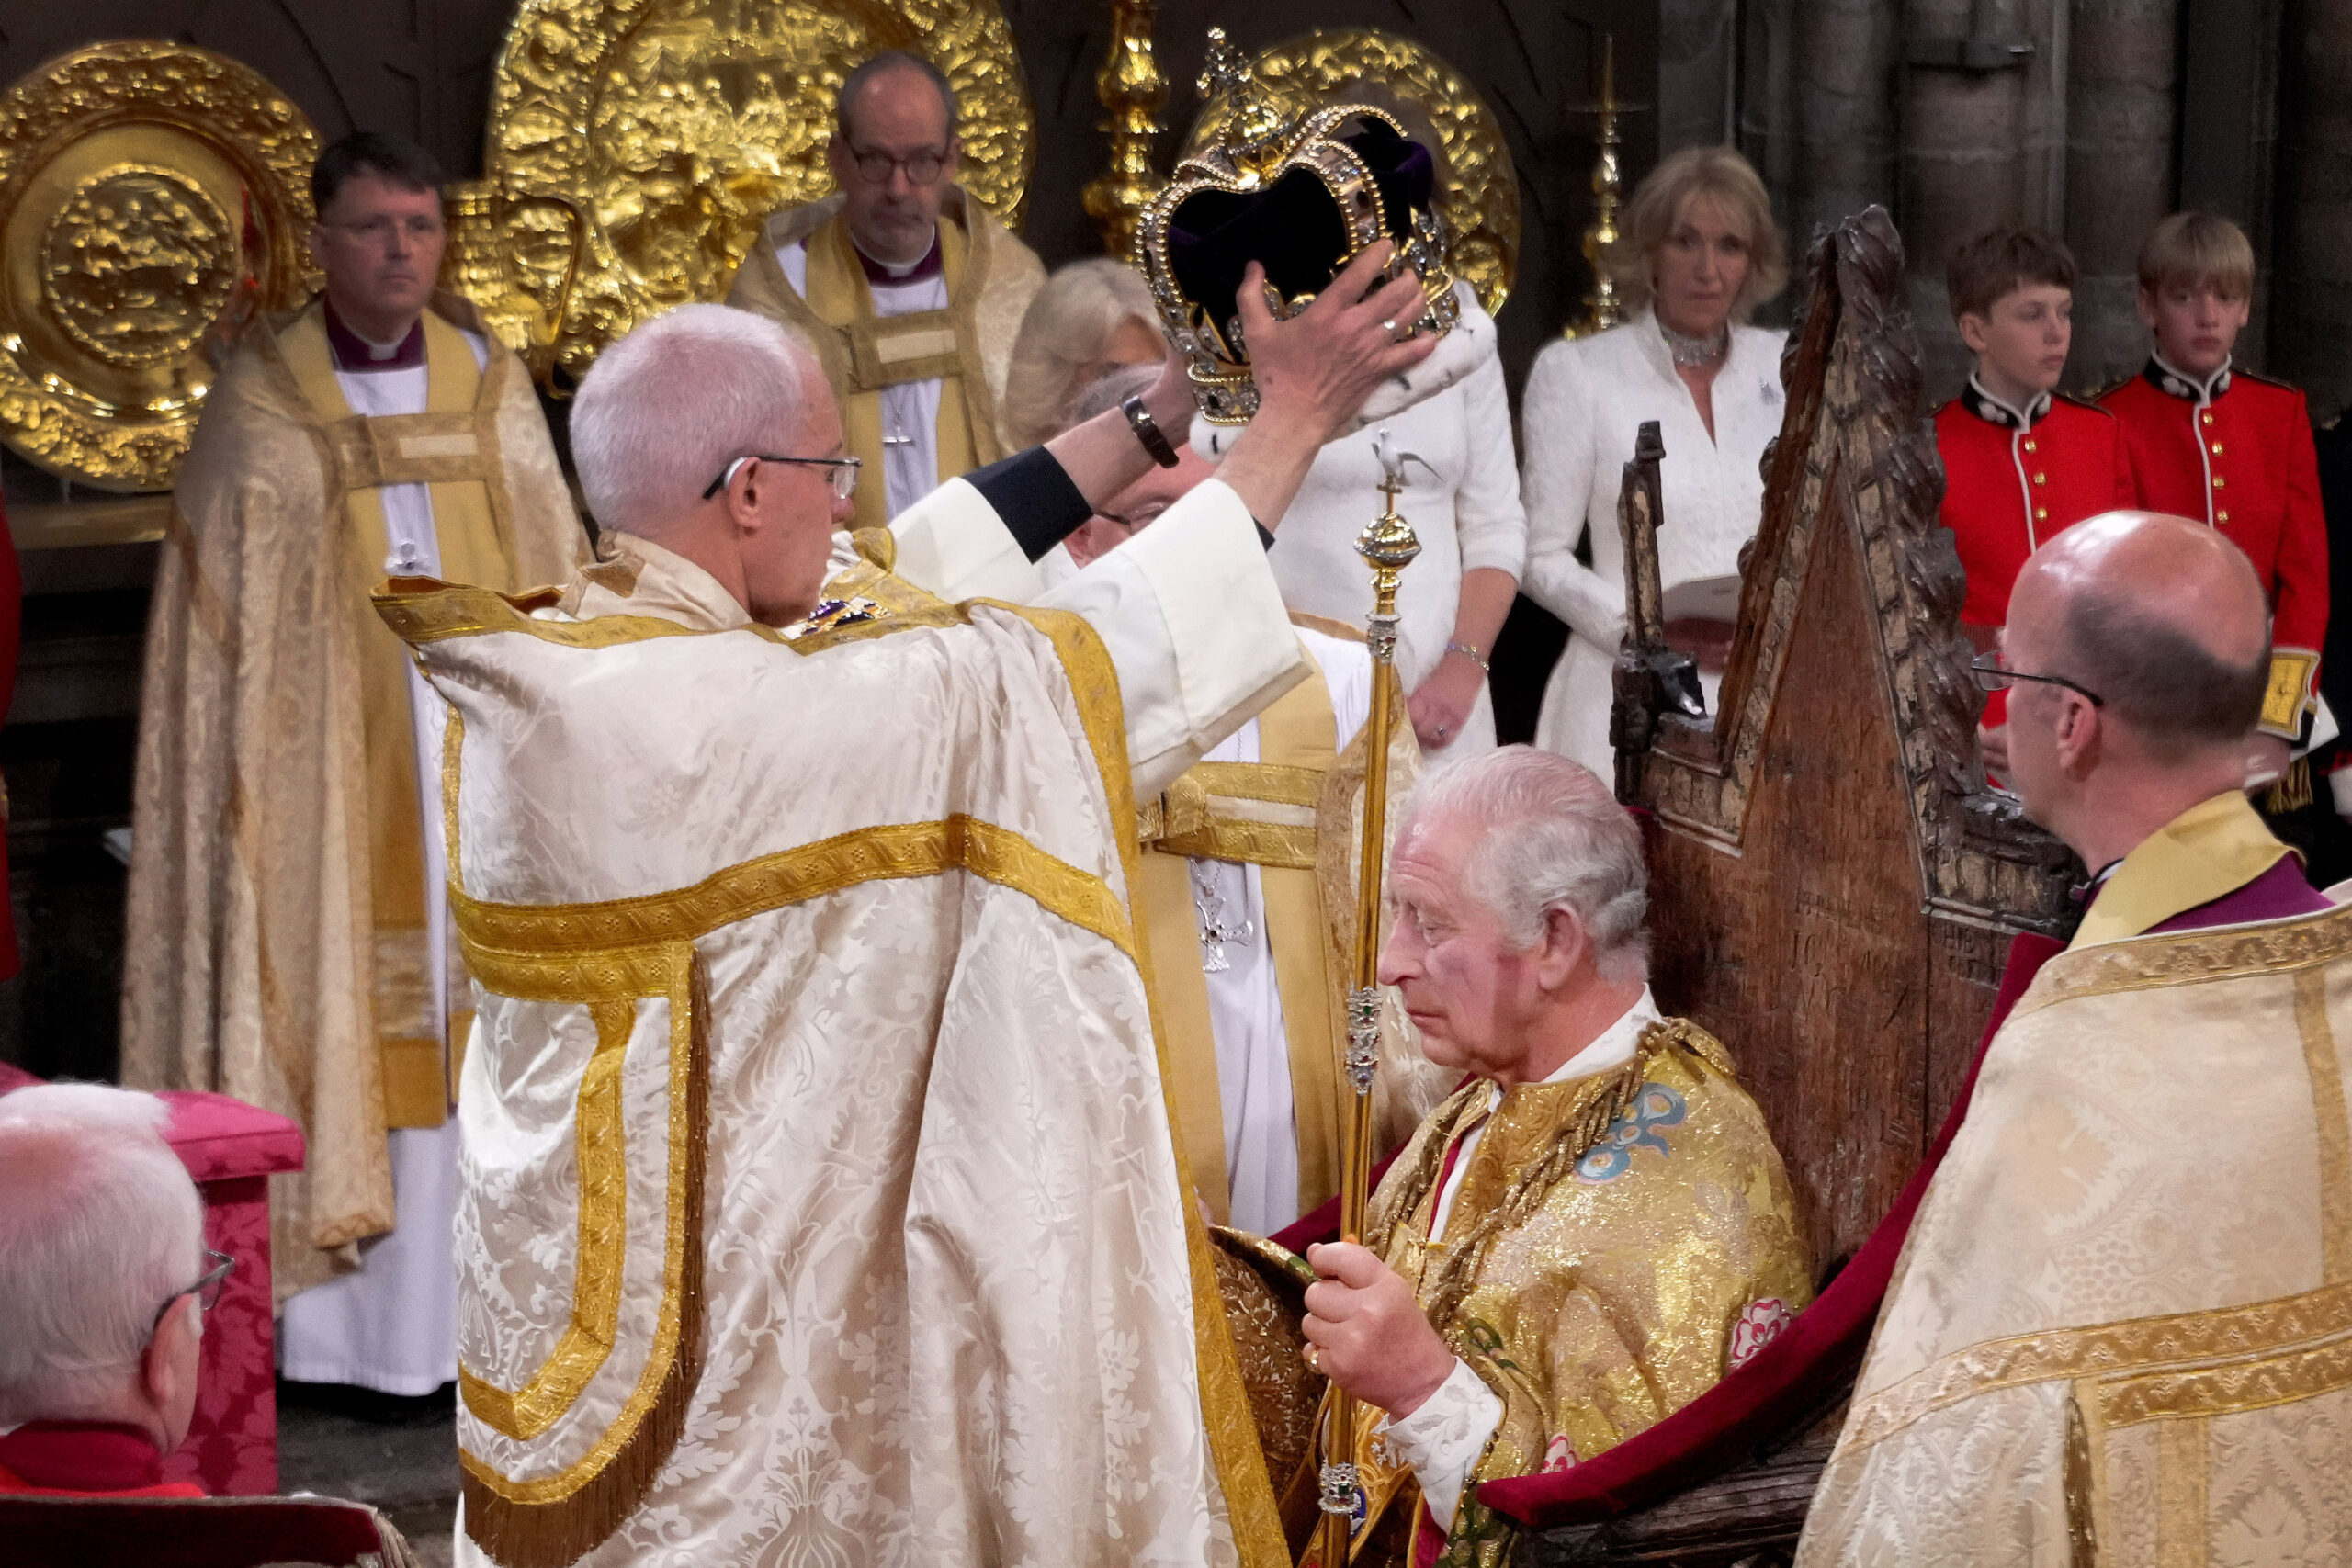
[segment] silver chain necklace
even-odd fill
[[[1672,362],[1680,368],[1698,368],[1715,363],[1727,354],[1730,344],[1729,322],[1725,322],[1713,338],[1701,338],[1685,335],[1668,326],[1661,318],[1654,318],[1668,347]]]
[[[1197,859],[1188,863],[1199,927],[1204,973],[1221,973],[1231,968],[1225,948],[1227,942],[1247,941],[1254,936],[1254,923],[1245,919],[1235,926],[1222,893],[1216,888],[1206,867]]]

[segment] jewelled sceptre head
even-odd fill
[[[1351,1241],[1363,1235],[1369,1194],[1372,1130],[1372,1091],[1378,1057],[1382,996],[1377,978],[1387,807],[1388,759],[1399,688],[1394,663],[1398,625],[1396,601],[1401,574],[1421,551],[1419,536],[1396,507],[1408,463],[1430,467],[1416,454],[1398,451],[1391,432],[1384,427],[1375,436],[1383,508],[1360,534],[1355,547],[1373,573],[1374,606],[1367,619],[1367,642],[1374,665],[1370,710],[1366,724],[1364,794],[1361,820],[1354,984],[1348,998],[1345,1075],[1351,1092],[1342,1145],[1341,1234]],[[1335,1388],[1319,1479],[1322,1563],[1345,1564],[1361,1486],[1353,1459],[1357,1402]]]

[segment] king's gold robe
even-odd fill
[[[439,1125],[449,1097],[443,1017],[435,1016],[424,843],[405,650],[369,608],[388,550],[381,487],[428,484],[443,573],[507,590],[566,578],[587,547],[526,373],[493,341],[480,368],[462,330],[482,332],[470,305],[445,294],[425,317],[427,412],[377,419],[353,414],[337,384],[320,303],[254,328],[213,387],[177,483],[149,624],[142,691],[122,1020],[122,1077],[131,1085],[215,1089],[292,1117],[305,1129],[306,1169],[273,1180],[273,1270],[280,1297],[329,1277],[336,1252],[394,1224],[387,1127]]]
[[[2150,927],[2221,899],[2288,853],[2234,792],[2192,808],[2132,851],[2103,886],[2069,949],[2043,964],[1987,1048],[1967,1114],[1918,1209],[1799,1549],[1800,1568],[2173,1568],[2173,1564],[2352,1563],[2352,1123],[2341,1044],[2352,1024],[2352,908],[2158,933]]]
[[[799,333],[816,351],[841,406],[845,446],[864,462],[866,478],[854,497],[856,528],[878,528],[889,520],[882,408],[883,389],[910,381],[938,380],[940,398],[933,429],[914,437],[931,446],[934,468],[921,491],[1004,457],[997,414],[1022,320],[1045,275],[1038,258],[960,186],[947,191],[938,225],[947,301],[945,309],[881,316],[841,214],[843,199],[839,194],[773,214],[730,285],[727,302],[781,321]],[[806,288],[795,288],[778,255],[797,242],[807,246]]]
[[[1500,1398],[1503,1414],[1469,1478],[1474,1483],[1566,1468],[1646,1429],[1695,1398],[1812,1300],[1812,1277],[1787,1176],[1758,1106],[1739,1085],[1724,1047],[1688,1021],[1668,1019],[1645,1027],[1631,1060],[1591,1075],[1506,1088],[1493,1111],[1494,1086],[1483,1077],[1453,1093],[1422,1123],[1374,1195],[1367,1241],[1414,1289],[1451,1348]],[[1402,1557],[1422,1512],[1414,1476],[1375,1435],[1377,1411],[1359,1413],[1357,1456],[1367,1510],[1351,1545],[1351,1562]],[[1448,1537],[1445,1562],[1498,1568],[1511,1551],[1512,1528],[1465,1487]],[[1428,1243],[1448,1149],[1485,1118],[1437,1246]]]

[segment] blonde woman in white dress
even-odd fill
[[[1759,177],[1732,148],[1689,148],[1666,158],[1637,188],[1609,268],[1634,319],[1592,337],[1553,344],[1535,361],[1522,400],[1527,558],[1520,589],[1567,625],[1571,637],[1546,685],[1536,743],[1613,778],[1614,754],[1608,739],[1612,663],[1624,632],[1623,551],[1616,513],[1623,474],[1643,422],[1658,422],[1664,448],[1659,556],[1670,617],[1692,586],[1736,575],[1738,551],[1758,527],[1762,496],[1761,455],[1782,422],[1780,357],[1786,333],[1744,325],[1753,308],[1777,294],[1787,279],[1785,251]],[[1670,640],[1698,658],[1709,707],[1713,708],[1729,637],[1729,609],[1717,603],[1669,625]],[[1589,540],[1589,567],[1577,559],[1578,544]]]

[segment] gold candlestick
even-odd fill
[[[1586,297],[1584,315],[1563,329],[1563,336],[1574,338],[1600,332],[1620,323],[1623,317],[1612,281],[1603,260],[1619,237],[1617,223],[1622,190],[1620,114],[1638,106],[1620,105],[1615,96],[1613,84],[1613,35],[1603,33],[1603,81],[1600,103],[1592,107],[1598,117],[1599,153],[1590,181],[1596,202],[1594,220],[1583,235],[1582,250],[1591,268],[1594,282]]]
[[[1378,1054],[1382,998],[1378,982],[1389,752],[1399,688],[1394,663],[1399,617],[1396,606],[1401,574],[1422,549],[1411,525],[1396,511],[1396,496],[1406,486],[1402,465],[1420,458],[1395,451],[1386,429],[1377,438],[1384,511],[1360,534],[1355,549],[1372,569],[1374,605],[1367,620],[1367,641],[1375,667],[1367,722],[1363,806],[1360,831],[1355,986],[1349,995],[1344,1072],[1353,1094],[1343,1130],[1340,1229],[1344,1240],[1362,1240],[1368,1208],[1372,1136],[1372,1090]],[[1357,1400],[1335,1384],[1319,1480],[1320,1562],[1329,1568],[1345,1568],[1360,1485],[1354,1457]]]
[[[1136,236],[1143,210],[1165,183],[1153,165],[1154,139],[1162,128],[1156,115],[1167,99],[1168,85],[1157,63],[1151,36],[1157,0],[1114,0],[1112,37],[1105,61],[1096,78],[1099,97],[1109,116],[1099,127],[1111,134],[1109,167],[1082,191],[1083,209],[1100,224],[1106,254],[1124,260],[1134,259]]]

